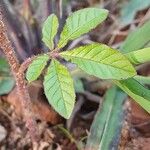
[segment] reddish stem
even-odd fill
[[[17,87],[17,91],[20,101],[21,99],[22,107],[24,112],[24,116],[26,121],[26,125],[29,130],[30,135],[33,143],[38,142],[39,140],[39,135],[37,125],[35,120],[33,117],[31,109],[32,109],[32,104],[30,100],[30,98],[26,84],[24,73],[20,67],[19,61],[18,60],[16,56],[13,48],[8,38],[6,33],[6,29],[2,19],[2,15],[0,12],[0,46],[2,49],[6,57],[11,68],[13,74],[15,78]]]

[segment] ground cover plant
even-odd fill
[[[59,23],[57,16],[54,14],[50,15],[43,24],[42,31],[42,40],[49,49],[49,51],[30,58],[21,64],[19,62],[7,37],[5,26],[1,17],[0,25],[1,29],[0,34],[1,41],[0,42],[0,46],[4,51],[16,80],[19,95],[21,100],[22,100],[26,118],[27,126],[30,132],[31,137],[33,141],[37,141],[38,133],[34,119],[30,113],[30,98],[26,87],[25,76],[29,83],[29,84],[42,76],[43,80],[44,92],[50,105],[64,118],[69,119],[72,113],[75,103],[76,98],[73,78],[71,72],[66,65],[66,61],[71,62],[77,66],[74,68],[79,68],[81,72],[85,72],[90,75],[113,83],[122,89],[122,91],[115,86],[111,87],[106,94],[105,100],[102,107],[105,111],[102,110],[98,111],[97,116],[100,120],[97,123],[98,119],[93,123],[93,129],[99,122],[103,126],[103,121],[99,118],[109,118],[108,124],[110,120],[113,125],[117,120],[112,121],[110,115],[112,113],[114,118],[120,114],[121,114],[121,110],[116,111],[122,104],[126,96],[125,92],[137,102],[143,108],[150,114],[150,91],[141,83],[142,79],[146,80],[147,78],[142,76],[138,76],[136,71],[135,66],[150,61],[150,56],[146,54],[149,53],[150,47],[139,49],[142,47],[137,48],[136,51],[124,52],[128,49],[125,44],[121,47],[122,51],[110,47],[101,43],[94,43],[81,46],[66,51],[65,49],[68,42],[80,37],[82,35],[87,33],[96,27],[106,19],[108,15],[108,11],[106,9],[90,8],[86,8],[75,12],[68,17],[61,33],[58,43],[54,40],[58,31]],[[92,142],[94,130],[91,130],[91,134],[88,139],[87,144],[87,150],[89,147],[97,149],[108,149],[109,140],[111,141],[112,137],[107,137],[106,133],[98,133],[98,141],[95,145],[96,140]],[[108,126],[107,131],[113,135],[115,130],[112,131]],[[118,99],[119,103],[114,103],[114,99]],[[107,114],[107,109],[111,113]],[[26,70],[26,75],[23,74]],[[96,144],[100,142],[100,144]]]

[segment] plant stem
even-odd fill
[[[39,141],[39,137],[37,125],[35,120],[33,117],[31,109],[32,109],[32,104],[30,100],[30,98],[26,84],[24,73],[22,69],[20,69],[20,64],[16,56],[13,48],[10,42],[6,33],[6,28],[3,22],[2,15],[0,12],[0,46],[2,49],[6,57],[11,68],[11,69],[16,81],[18,95],[20,100],[22,104],[23,112],[24,110],[24,115],[26,123],[26,127],[28,128],[31,139],[33,143],[37,142]]]

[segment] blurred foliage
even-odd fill
[[[137,12],[146,8],[150,7],[150,0],[131,0],[125,5],[127,6],[123,6],[121,12],[121,25],[127,25],[133,22],[135,16]]]
[[[10,74],[9,66],[8,66],[7,62],[4,58],[0,58],[0,95],[7,94],[11,91],[13,87],[15,82],[14,81]]]

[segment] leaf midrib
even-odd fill
[[[114,68],[116,68],[120,70],[124,70],[126,72],[127,71],[133,74],[134,73],[130,70],[123,69],[119,67],[114,66],[110,64],[106,64],[101,62],[102,61],[94,61],[93,59],[89,59],[84,57],[84,58],[83,57],[75,56],[68,55],[64,54],[62,54],[62,56],[71,57],[73,57],[69,59],[71,59],[76,58],[74,59],[85,59],[83,60],[95,62],[99,64],[104,64],[102,65],[110,66]]]
[[[79,31],[79,29],[83,27],[87,24],[90,23],[95,19],[99,17],[100,16],[98,16],[94,18],[88,22],[84,23],[83,25],[79,27],[74,31],[70,34],[67,35],[66,38],[65,38],[60,46],[60,48],[63,44],[64,43],[68,40],[69,40],[70,36],[72,40],[72,37],[71,37],[74,33]],[[67,23],[66,26],[64,28],[66,27],[68,30]],[[92,30],[91,28],[89,31]],[[100,21],[99,25],[101,23]],[[95,24],[95,26],[96,26],[96,25]],[[84,34],[84,33],[83,32],[83,34]]]
[[[59,78],[59,76],[57,68],[55,64],[55,60],[53,60],[54,66],[55,66],[55,70],[58,81],[59,85],[61,89],[60,92],[63,98],[64,104],[64,105],[66,112],[66,113],[68,117],[67,107],[64,99],[65,99],[62,91],[64,91],[62,89],[61,82]]]

